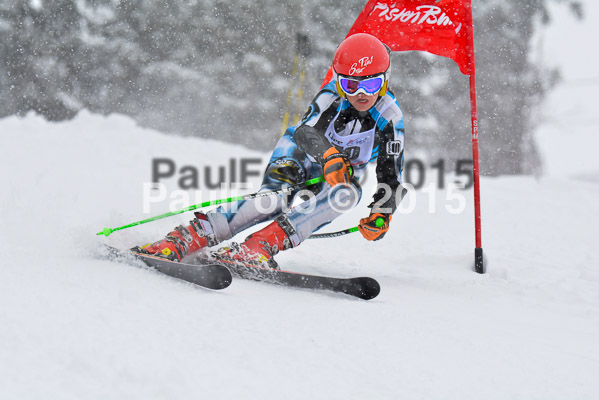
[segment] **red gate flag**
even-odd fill
[[[461,72],[469,76],[470,86],[474,195],[475,229],[475,271],[484,274],[482,242],[479,167],[478,127],[472,12],[471,0],[369,0],[350,30],[347,37],[357,33],[368,33],[375,36],[394,51],[423,51],[453,59],[458,65]],[[323,82],[323,86],[333,79],[332,64]]]
[[[453,59],[458,65],[460,70],[463,74],[470,75],[474,74],[475,69],[473,43],[473,30],[471,6],[471,0],[370,0],[359,15],[347,36],[348,37],[356,33],[368,33],[377,37],[394,51],[410,51],[415,50],[428,52]],[[332,69],[329,69],[324,84],[332,79]]]

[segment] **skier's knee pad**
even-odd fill
[[[269,184],[279,187],[283,184],[288,184],[292,185],[306,181],[306,174],[302,166],[295,160],[291,158],[281,158],[271,163],[267,168],[264,179]]]

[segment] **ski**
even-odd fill
[[[124,251],[104,244],[109,259],[113,260],[122,261],[140,260],[146,265],[166,275],[206,288],[217,290],[226,288],[232,283],[232,275],[228,268],[224,265],[217,263],[190,264],[171,261],[158,257],[139,253],[129,250]]]
[[[232,261],[198,258],[195,262],[210,265],[216,263],[226,266],[231,272],[233,276],[245,279],[296,288],[330,291],[345,294],[367,300],[375,298],[380,292],[380,284],[374,279],[369,277],[339,278],[307,274],[264,267],[248,264],[244,264]]]
[[[135,259],[141,261],[146,265],[166,275],[212,289],[224,289],[232,283],[232,276],[244,279],[257,281],[289,287],[304,289],[321,290],[341,293],[366,300],[374,299],[380,292],[380,285],[375,279],[368,277],[340,278],[307,274],[270,268],[224,260],[217,260],[205,258],[196,258],[193,263],[184,263],[171,261],[158,257],[139,253],[128,250],[124,251],[104,244],[109,260],[130,262]]]

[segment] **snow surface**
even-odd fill
[[[422,190],[413,195],[414,212],[395,215],[389,235],[382,241],[370,244],[357,233],[343,238],[312,241],[276,257],[287,269],[336,276],[373,276],[381,282],[382,295],[368,302],[328,293],[294,290],[238,279],[224,291],[203,290],[142,268],[94,259],[93,252],[99,242],[126,247],[160,238],[171,228],[192,218],[187,214],[118,232],[106,239],[95,236],[97,231],[148,217],[142,211],[142,183],[150,181],[152,157],[170,157],[181,167],[227,166],[229,157],[268,157],[237,146],[206,140],[176,137],[140,128],[124,116],[103,117],[83,112],[71,122],[49,123],[33,115],[0,119],[0,238],[5,256],[0,263],[0,397],[8,399],[190,399],[360,399],[599,399],[599,256],[597,252],[599,198],[597,122],[571,131],[569,106],[579,100],[580,92],[564,85],[544,110],[564,125],[548,123],[536,134],[547,166],[544,177],[482,178],[483,246],[490,262],[487,275],[472,273],[473,244],[472,190],[465,191],[466,209],[455,215],[445,209],[458,203],[444,190],[435,191],[433,213],[429,211],[431,196]],[[364,203],[326,228],[331,231],[353,226],[367,213]],[[598,96],[592,93],[578,110],[592,121]],[[152,208],[151,216],[167,210],[168,201]],[[374,183],[370,179],[364,192],[367,199]],[[169,190],[176,189],[176,178],[166,182]]]

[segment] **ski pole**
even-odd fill
[[[354,227],[335,232],[316,234],[312,234],[312,235],[307,238],[309,239],[315,239],[332,238],[341,236],[352,233],[358,231],[358,226]]]
[[[187,207],[183,209],[163,214],[115,228],[105,228],[96,234],[99,235],[109,236],[113,232],[136,226],[175,215],[205,207],[222,204],[258,198],[287,193],[302,189],[308,186],[322,182],[324,182],[324,177],[322,176],[307,181],[276,190],[263,192],[258,192],[250,194],[209,201]]]
[[[349,234],[355,232],[359,230],[357,226],[355,227],[354,227],[335,232],[326,233],[318,234],[312,234],[312,235],[307,238],[309,239],[313,239],[332,238],[341,236]],[[383,218],[379,217],[376,221],[376,226],[379,227],[383,226],[385,222]]]

